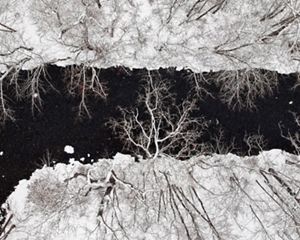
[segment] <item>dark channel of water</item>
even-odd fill
[[[123,146],[119,139],[105,124],[110,117],[119,117],[118,106],[135,106],[137,94],[141,86],[141,76],[146,73],[146,69],[137,69],[131,70],[120,67],[101,70],[100,77],[107,82],[109,94],[106,100],[100,100],[90,99],[89,106],[93,118],[80,121],[77,117],[77,107],[80,99],[68,96],[66,85],[63,80],[64,68],[53,66],[48,66],[47,71],[52,84],[58,91],[50,90],[42,94],[43,104],[42,112],[33,116],[30,107],[30,100],[14,101],[13,92],[11,98],[12,106],[15,111],[16,122],[7,122],[0,130],[0,152],[4,151],[0,156],[0,203],[4,202],[20,179],[28,178],[37,167],[39,161],[48,150],[58,162],[68,162],[70,156],[79,159],[84,156],[86,163],[98,158],[112,156],[117,152],[123,152]],[[273,95],[257,100],[257,109],[253,111],[234,111],[230,109],[216,97],[206,97],[199,104],[196,115],[203,116],[217,125],[222,125],[225,133],[224,143],[229,143],[234,136],[236,143],[236,154],[246,154],[248,149],[243,139],[246,132],[255,134],[259,130],[267,141],[266,149],[279,148],[290,152],[294,151],[288,141],[281,137],[278,125],[280,121],[285,129],[289,129],[293,133],[298,130],[290,111],[300,113],[300,93],[298,89],[291,89],[297,76],[292,75],[279,75],[279,86]],[[186,71],[176,71],[168,69],[159,69],[160,74],[164,78],[174,82],[175,89],[179,96],[185,96],[190,87],[189,83],[183,78],[187,73]],[[71,156],[63,151],[66,144],[74,147],[76,153]],[[217,88],[212,86],[212,92],[217,96]],[[211,131],[215,130],[213,124]],[[211,140],[207,136],[207,141]]]

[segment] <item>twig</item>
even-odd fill
[[[0,31],[7,32],[18,32],[16,30],[2,23],[0,23],[0,26],[4,27],[5,29],[6,27],[6,30],[2,29],[0,29]]]
[[[263,229],[265,233],[270,240],[272,240],[272,239],[268,233],[265,227],[260,219],[250,204],[249,206],[250,208],[255,217],[258,221]]]

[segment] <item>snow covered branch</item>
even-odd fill
[[[256,100],[272,93],[276,87],[278,83],[277,73],[258,69],[240,69],[242,70],[221,71],[217,77],[217,83],[219,84],[221,95],[221,99],[229,106],[234,109],[254,109],[256,106]]]
[[[170,91],[170,85],[164,80],[159,80],[152,76],[152,73],[148,71],[148,75],[145,81],[143,92],[139,95],[138,106],[135,110],[130,110],[122,108],[120,110],[123,116],[122,119],[114,119],[110,121],[113,128],[127,144],[129,149],[137,149],[144,155],[149,158],[157,158],[159,155],[166,154],[179,158],[191,157],[192,153],[196,154],[201,151],[201,146],[198,141],[201,137],[203,130],[207,127],[207,123],[202,119],[195,119],[190,115],[196,106],[196,101],[187,99],[178,104],[175,97]]]
[[[70,66],[67,70],[65,76],[65,80],[68,87],[68,90],[71,95],[76,97],[79,96],[80,100],[78,110],[78,115],[81,119],[84,115],[91,117],[87,102],[89,97],[99,97],[103,99],[107,98],[107,90],[104,82],[100,79],[99,74],[100,70],[93,67],[89,67],[84,64],[79,66]]]
[[[188,11],[186,15],[187,19],[187,22],[193,21],[197,21],[201,19],[206,15],[210,13],[216,14],[214,13],[216,13],[226,4],[227,0],[199,0],[195,1]]]
[[[224,69],[263,68],[285,72],[297,71],[299,58],[299,2],[290,0],[278,1],[263,0],[245,1],[240,3],[230,0],[195,0],[191,1],[183,0],[148,1],[121,0],[117,1],[73,0],[66,1],[60,0],[32,0],[29,5],[31,16],[39,33],[44,37],[43,44],[49,43],[48,38],[57,47],[53,49],[63,49],[74,63],[84,63],[87,59],[99,67],[119,65],[125,65],[131,67],[150,67],[169,66],[188,67],[195,72],[214,70],[218,71]]]
[[[289,131],[286,133],[284,133],[283,128],[281,123],[278,124],[281,134],[281,136],[285,139],[289,141],[296,152],[298,154],[300,154],[300,138],[299,131],[295,131],[295,133],[293,134],[289,133],[291,132]],[[300,116],[295,113],[296,112],[291,112],[291,113],[293,116],[297,129],[299,129],[300,127]]]
[[[5,29],[0,29],[0,31],[12,33],[17,31],[16,30],[0,22],[0,26],[4,28]]]

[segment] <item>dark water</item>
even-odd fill
[[[48,150],[58,162],[68,162],[70,157],[80,158],[85,156],[85,162],[89,162],[97,158],[113,156],[116,152],[124,152],[123,144],[106,125],[109,118],[121,116],[117,110],[117,106],[135,106],[137,94],[141,86],[141,76],[146,73],[145,69],[136,69],[131,71],[127,69],[120,68],[101,69],[100,78],[106,81],[109,90],[109,94],[106,100],[90,98],[89,107],[93,118],[81,120],[77,119],[77,107],[80,100],[69,95],[63,77],[65,69],[54,66],[48,66],[49,79],[58,91],[50,90],[42,95],[43,103],[43,109],[41,113],[32,114],[29,100],[18,101],[11,97],[16,116],[16,121],[7,123],[0,131],[0,151],[5,152],[0,158],[0,203],[4,201],[20,179],[28,178],[37,167],[40,160]],[[294,122],[293,117],[289,111],[300,113],[300,91],[291,89],[296,78],[294,75],[280,75],[278,88],[273,95],[257,101],[257,109],[253,111],[235,111],[231,110],[217,98],[218,88],[214,86],[208,86],[216,98],[207,97],[198,103],[199,108],[194,114],[198,116],[204,116],[212,123],[210,132],[214,132],[221,125],[224,129],[224,145],[228,144],[235,138],[236,147],[235,152],[242,155],[248,153],[248,148],[243,140],[245,133],[252,134],[259,132],[265,137],[267,144],[264,149],[280,148],[292,153],[293,149],[288,141],[281,137],[278,125],[280,121],[285,129],[289,129],[292,133],[298,130]],[[160,69],[160,75],[165,79],[169,79],[175,86],[173,90],[178,93],[178,98],[184,97],[191,87],[183,76],[187,75],[185,71],[178,72],[166,69]],[[72,145],[75,149],[75,154],[71,156],[63,151],[65,145]],[[204,139],[210,141],[209,133]],[[256,154],[258,149],[250,153]]]

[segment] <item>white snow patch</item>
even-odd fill
[[[69,162],[70,164],[74,164],[75,160],[75,158],[69,158]]]
[[[66,145],[64,148],[64,152],[68,153],[69,154],[74,154],[74,147],[70,145]]]
[[[15,216],[14,220],[17,221],[21,221],[25,219],[26,217],[26,213],[25,215],[26,209],[26,203],[27,193],[28,195],[27,187],[29,182],[26,180],[21,180],[13,193],[9,196],[6,202],[8,203],[9,209],[13,212],[11,213]]]
[[[286,164],[286,159],[291,155],[282,150],[278,149],[271,149],[273,150],[261,152],[259,156],[259,159],[263,159],[264,161],[265,166],[271,166],[279,170]]]

